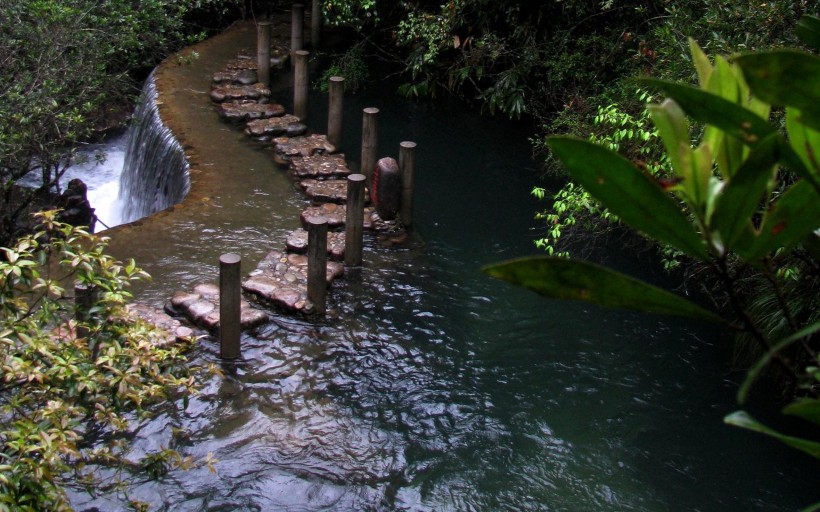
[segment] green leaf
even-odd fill
[[[767,51],[742,55],[735,58],[735,62],[740,66],[754,95],[771,104],[797,107],[804,113],[800,121],[816,130],[820,130],[820,57],[789,49]]]
[[[728,415],[724,419],[725,423],[768,435],[775,438],[784,443],[808,454],[815,458],[820,459],[820,443],[782,434],[760,423],[744,411],[737,411]]]
[[[641,79],[644,83],[662,90],[678,103],[687,114],[699,121],[716,127],[752,147],[772,134],[777,134],[780,148],[780,162],[800,176],[809,180],[820,190],[820,180],[806,168],[801,159],[788,143],[777,132],[768,122],[752,111],[718,96],[684,84],[653,79]]]
[[[820,329],[820,322],[817,322],[778,342],[751,367],[738,391],[737,401],[741,404],[745,402],[752,385],[760,373],[772,360],[779,352],[799,339],[812,334]]]
[[[484,272],[491,276],[531,290],[550,298],[577,300],[608,307],[636,310],[645,312],[683,316],[718,322],[722,321],[719,316],[679,296],[607,268],[586,262],[544,256],[518,259],[483,267]]]
[[[761,198],[771,180],[775,165],[778,159],[777,144],[775,136],[770,136],[756,146],[731,179],[727,181],[717,197],[715,208],[709,223],[711,230],[719,233],[724,247],[728,250],[733,248],[745,229],[749,226],[753,215],[757,210]]]
[[[696,258],[703,260],[709,258],[706,248],[700,237],[681,210],[668,194],[662,190],[652,178],[648,177],[623,157],[591,142],[568,137],[549,137],[547,143],[575,180],[585,188],[587,192],[603,204],[630,226],[660,241],[667,243]]]
[[[789,141],[792,147],[803,162],[808,170],[816,177],[820,177],[820,131],[814,130],[799,121],[802,116],[799,110],[793,107],[787,107],[786,112],[786,126],[789,137]]]
[[[816,50],[820,51],[820,18],[813,16],[804,15],[798,22],[795,28],[795,32],[800,41],[806,45],[812,47]]]
[[[702,87],[704,87],[708,84],[710,76],[714,69],[708,58],[694,39],[690,38],[688,40],[693,62],[698,75],[698,80]]]
[[[681,158],[681,153],[689,150],[690,143],[689,126],[688,120],[678,104],[669,98],[662,103],[658,105],[650,105],[648,109],[653,122],[663,142],[674,169],[679,176],[683,175],[685,166]]]
[[[766,215],[764,222],[751,247],[743,250],[738,249],[740,254],[747,260],[755,260],[764,256],[768,253],[782,247],[789,249],[814,231],[820,228],[820,196],[816,188],[803,179],[789,188],[777,201]]]
[[[799,417],[820,426],[820,400],[805,398],[801,398],[790,404],[783,409],[783,413],[786,414]]]

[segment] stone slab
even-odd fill
[[[346,163],[344,154],[333,154],[321,153],[305,157],[303,156],[295,156],[290,158],[290,169],[292,174],[298,179],[338,179],[347,177],[351,172]]]
[[[227,85],[251,85],[259,81],[255,70],[243,69],[245,70],[235,70],[219,71],[213,74],[212,79],[213,83],[220,86]]]
[[[313,134],[313,135],[294,137],[278,137],[272,140],[274,156],[274,160],[281,165],[288,165],[293,157],[306,157],[318,154],[329,153],[334,153],[336,149],[327,139],[327,135]]]
[[[231,60],[226,63],[225,69],[229,71],[236,70],[252,70],[256,71],[258,67],[256,59],[246,55],[244,56],[240,56],[239,58]]]
[[[327,251],[330,258],[336,261],[342,261],[344,258],[345,242],[345,232],[328,232],[327,237]],[[286,241],[287,249],[291,252],[299,254],[306,254],[308,250],[308,233],[304,228],[300,228],[288,234]]]
[[[347,196],[347,180],[323,180],[307,179],[301,181],[299,185],[308,197],[315,202],[328,202],[342,204],[346,202]]]
[[[302,134],[307,131],[306,125],[302,124],[300,118],[290,114],[286,114],[280,117],[274,117],[249,121],[246,126],[245,132],[250,136],[257,137],[279,136],[283,134],[290,136],[297,136]]]
[[[194,324],[211,331],[217,330],[219,326],[219,289],[217,285],[211,284],[200,284],[195,286],[192,292],[179,291],[171,298],[171,306],[186,317]],[[267,314],[253,307],[248,301],[243,298],[240,303],[240,321],[242,329],[249,329],[266,323],[270,320]]]
[[[252,102],[227,101],[218,105],[220,116],[224,119],[235,122],[269,118],[283,116],[285,112],[284,106],[277,104],[264,104]]]
[[[319,205],[306,208],[301,214],[301,222],[305,230],[308,226],[307,219],[311,217],[322,216],[328,219],[328,229],[344,229],[346,220],[346,205],[342,204],[328,203],[324,203]],[[374,211],[374,207],[365,207],[363,222],[363,226],[365,230],[374,230],[371,216]]]
[[[274,249],[263,259],[258,266],[242,284],[243,289],[265,301],[290,312],[304,312],[309,311],[311,307],[307,299],[307,256],[299,254],[288,254]],[[328,261],[326,277],[329,286],[334,280],[343,276],[344,272],[344,266],[334,261]]]
[[[260,83],[256,83],[251,85],[220,85],[213,88],[210,93],[210,97],[212,101],[219,103],[226,101],[249,100],[257,100],[269,98],[271,92],[269,88]]]
[[[182,325],[180,321],[172,317],[163,311],[143,303],[131,303],[126,306],[127,314],[133,318],[138,318],[148,324],[156,327],[158,331],[159,337],[153,341],[156,345],[161,346],[169,345],[178,341],[188,340],[195,335],[193,330],[186,326]]]

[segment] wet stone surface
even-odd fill
[[[260,83],[256,83],[251,85],[222,85],[212,88],[210,95],[211,100],[218,103],[226,101],[239,100],[256,100],[265,99],[269,97],[271,93],[270,89]]]
[[[148,305],[140,303],[134,303],[127,305],[126,310],[128,315],[134,318],[138,318],[150,325],[155,326],[158,330],[159,337],[153,340],[156,345],[163,346],[171,344],[181,340],[190,339],[194,334],[193,330],[189,327],[182,325],[180,321],[172,317],[163,311]]]
[[[345,232],[328,232],[327,237],[327,251],[330,258],[337,261],[341,261],[344,259],[345,241]],[[308,250],[308,232],[304,229],[300,228],[288,234],[286,241],[287,249],[291,252],[299,254],[306,254]]]
[[[307,256],[299,254],[289,254],[274,250],[269,253],[260,263],[247,280],[243,282],[242,287],[246,292],[251,293],[263,300],[279,307],[288,312],[310,311],[310,305],[307,299]],[[340,263],[328,261],[326,277],[329,286],[334,280],[343,276],[344,268]]]
[[[292,157],[290,165],[291,172],[298,179],[333,179],[344,178],[350,174],[351,172],[346,163],[344,154],[318,154],[305,157]]]
[[[337,148],[328,142],[326,135],[315,134],[313,135],[298,137],[280,137],[273,139],[274,160],[281,165],[288,165],[293,157],[306,157],[318,154],[329,153],[335,152]]]
[[[200,284],[195,286],[192,292],[178,292],[171,298],[171,304],[173,308],[183,314],[193,323],[210,331],[215,331],[219,326],[219,286],[212,284]],[[243,298],[240,305],[240,322],[243,329],[249,329],[263,324],[269,321],[268,315],[264,312],[253,308],[250,303]]]
[[[230,61],[225,65],[226,70],[257,70],[258,67],[255,58],[248,56],[241,56],[238,58]]]
[[[214,84],[221,86],[228,85],[252,85],[258,81],[257,74],[255,70],[244,69],[246,70],[237,70],[221,71],[214,73],[212,79]]]
[[[315,202],[328,202],[340,204],[345,203],[347,198],[347,180],[325,180],[321,181],[313,179],[308,179],[300,181],[300,186],[311,200]]]
[[[283,116],[285,112],[284,106],[277,104],[262,104],[254,102],[241,102],[230,101],[219,104],[219,113],[222,118],[235,122],[269,118]]]
[[[307,130],[307,128],[298,117],[290,114],[286,114],[280,117],[275,117],[264,119],[259,119],[248,122],[245,130],[246,134],[255,137],[278,136],[284,133],[291,133],[297,131],[301,132],[294,135],[299,135]]]
[[[302,224],[304,228],[308,228],[308,218],[321,216],[327,219],[329,229],[344,229],[346,220],[346,205],[342,204],[328,203],[324,203],[317,206],[311,206],[305,209],[300,216]],[[374,211],[374,207],[365,207],[364,212],[363,226],[365,230],[370,230],[374,229],[371,217]]]

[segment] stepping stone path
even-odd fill
[[[345,235],[343,231],[346,216],[347,176],[351,174],[343,154],[335,154],[336,148],[322,134],[305,134],[308,129],[297,116],[286,114],[283,107],[270,100],[270,89],[257,82],[255,49],[241,51],[237,58],[228,62],[223,70],[214,74],[210,96],[223,119],[234,122],[243,122],[246,135],[270,144],[272,160],[281,166],[285,166],[312,203],[300,215],[304,227],[310,217],[322,216],[328,219],[327,249],[329,257],[326,275],[327,286],[344,275],[344,267]],[[300,227],[286,237],[284,250],[271,250],[242,284],[243,291],[261,304],[273,305],[287,312],[313,312],[313,306],[307,298],[307,268],[308,232]],[[219,290],[216,284],[198,284],[190,291],[177,292],[166,307],[169,312],[184,315],[191,323],[212,332],[219,328]],[[407,234],[399,223],[380,220],[373,207],[365,207],[364,229],[376,232],[379,240],[399,240]],[[271,321],[270,316],[243,298],[241,302],[241,323],[244,330]],[[284,31],[271,42],[272,67],[284,65],[290,53]],[[147,318],[157,314],[155,322],[167,326],[170,333],[188,332],[178,322],[163,313],[138,310],[134,313]]]

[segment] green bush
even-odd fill
[[[107,240],[55,221],[56,212],[39,214],[43,229],[2,250],[0,265],[0,433],[0,510],[70,510],[64,491],[68,485],[79,485],[92,492],[114,489],[122,482],[101,480],[99,469],[114,466],[119,479],[130,471],[141,471],[142,466],[123,459],[129,447],[128,422],[154,413],[156,404],[172,406],[175,400],[192,392],[195,385],[183,355],[186,343],[166,346],[160,332],[127,314],[125,305],[130,296],[128,288],[133,281],[148,278],[133,262],[120,263],[104,253]],[[88,308],[75,302],[66,288],[77,281],[95,291],[97,299]],[[158,467],[158,461],[187,463],[169,449],[159,454],[151,454],[153,467]]]

